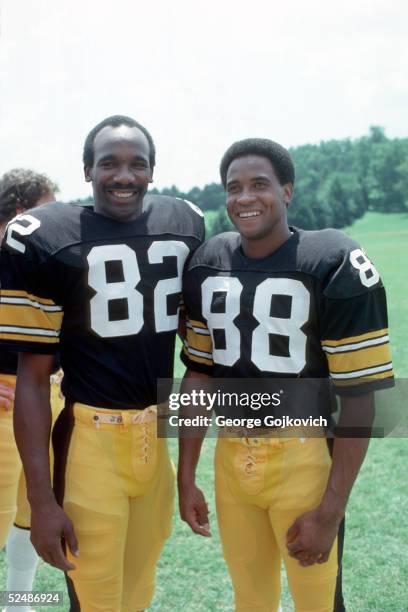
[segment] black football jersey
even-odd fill
[[[197,250],[190,262],[184,278],[183,291],[187,314],[187,335],[181,355],[185,365],[191,369],[221,378],[297,377],[308,378],[331,378],[339,393],[357,393],[392,384],[393,373],[389,345],[385,290],[376,269],[355,241],[338,230],[305,231],[291,227],[292,235],[279,249],[263,259],[250,259],[242,253],[240,235],[234,232],[225,233],[211,239]]]
[[[18,361],[18,354],[16,351],[8,350],[4,348],[0,348],[0,374],[7,374],[16,375],[17,371]]]
[[[18,352],[13,350],[8,349],[0,346],[0,374],[5,374],[16,375],[18,366]],[[53,373],[57,372],[60,367],[60,362],[58,353],[54,357],[53,369],[52,370]],[[1,297],[0,299],[0,305],[1,303]]]
[[[156,386],[157,378],[172,378],[175,335],[178,325],[183,268],[187,259],[204,239],[204,219],[199,209],[187,201],[176,198],[148,195],[145,199],[142,215],[135,220],[124,223],[96,213],[92,209],[58,203],[48,204],[17,217],[8,226],[2,245],[0,267],[1,280],[0,337],[3,347],[18,351],[50,354],[59,351],[64,375],[62,390],[68,400],[106,408],[142,408],[156,403]]]

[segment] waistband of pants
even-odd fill
[[[101,408],[80,403],[74,403],[73,408],[74,419],[86,425],[98,428],[102,425],[115,427],[119,425],[122,426],[141,425],[156,421],[157,419],[157,406],[150,406],[142,410],[131,409],[127,410],[111,409]]]
[[[308,438],[326,438],[324,429],[320,427],[297,427],[275,428],[256,428],[250,429],[235,427],[221,427],[218,431],[219,438],[227,440],[229,442],[243,444],[249,446],[271,445],[278,446],[288,443],[292,443],[299,439],[302,443]]]

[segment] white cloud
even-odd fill
[[[134,116],[151,130],[158,148],[157,185],[176,184],[184,188],[218,179],[217,170],[222,151],[234,140],[251,135],[270,136],[288,146],[327,138],[357,136],[367,132],[369,124],[385,125],[390,136],[406,136],[407,119],[407,59],[405,27],[408,10],[405,2],[381,0],[360,0],[357,6],[350,0],[273,3],[269,1],[236,2],[219,0],[136,3],[132,0],[118,0],[114,3],[91,0],[86,2],[3,0],[0,45],[1,118],[0,173],[15,165],[26,165],[47,172],[60,183],[64,198],[90,193],[82,178],[81,157],[82,142],[88,130],[107,114],[124,113]]]

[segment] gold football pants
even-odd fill
[[[107,410],[76,403],[73,407],[74,424],[67,452],[65,472],[64,509],[73,523],[79,546],[79,558],[74,557],[67,551],[69,559],[77,568],[68,574],[73,583],[82,612],[134,612],[149,607],[154,593],[156,565],[165,541],[170,536],[174,494],[174,468],[169,457],[166,440],[156,438],[156,407],[151,407],[144,410]]]
[[[13,431],[13,409],[7,411],[0,407],[0,550],[4,546],[13,521],[19,528],[30,529],[31,515],[30,506],[27,499],[27,487]],[[63,400],[60,396],[60,387],[55,383],[51,383],[50,396],[53,424],[56,420],[63,407]],[[0,374],[0,381],[15,391],[16,385],[16,376],[9,374]],[[51,469],[53,457],[51,451],[50,457]]]
[[[19,527],[29,529],[31,518],[30,507],[27,499],[26,482],[13,431],[13,410],[6,410],[0,407],[0,550],[4,546],[13,521]],[[52,382],[51,386],[50,397],[52,413],[53,424],[63,408],[63,400],[60,396],[60,386]],[[14,390],[16,385],[16,376],[0,374],[0,381]],[[50,451],[50,462],[52,467],[53,456]]]
[[[215,459],[217,515],[224,554],[233,584],[237,612],[277,612],[280,599],[280,576],[282,559],[285,565],[290,590],[295,603],[295,612],[332,612],[333,607],[337,570],[337,540],[333,547],[327,563],[302,567],[297,560],[289,556],[286,546],[286,533],[296,519],[304,513],[317,507],[325,491],[331,464],[325,438],[222,438],[218,440]]]
[[[0,550],[4,547],[17,510],[17,494],[19,479],[22,470],[22,466],[15,440],[13,430],[13,411],[0,407]],[[16,377],[11,375],[6,375],[0,374],[0,381],[12,389],[15,390]]]

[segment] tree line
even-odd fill
[[[408,138],[388,138],[382,127],[372,126],[368,135],[353,140],[347,139],[323,141],[318,144],[308,144],[291,148],[290,152],[295,163],[296,177],[294,197],[288,211],[289,220],[291,224],[307,229],[319,229],[327,227],[341,228],[349,225],[369,211],[390,212],[408,211]],[[201,188],[195,186],[187,192],[180,191],[175,185],[160,190],[152,188],[151,193],[180,197],[190,200],[199,206],[204,212],[214,211],[209,217],[207,236],[231,229],[231,225],[225,211],[225,191],[220,183],[210,183]]]

